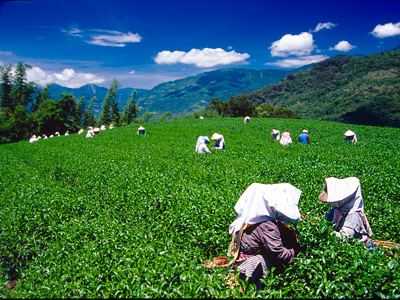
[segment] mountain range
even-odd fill
[[[159,114],[169,111],[174,114],[186,114],[207,107],[212,98],[216,98],[220,100],[227,100],[231,97],[239,93],[260,89],[267,85],[277,82],[286,76],[290,71],[284,70],[277,70],[271,69],[261,70],[227,68],[203,73],[198,75],[160,84],[150,90],[137,89],[136,100],[140,107],[141,112],[147,111]],[[101,105],[106,95],[108,89],[94,85],[85,85],[77,89],[67,88],[56,84],[52,84],[49,91],[53,99],[60,99],[63,92],[71,93],[77,100],[84,96],[87,102],[95,96],[97,100],[95,103],[95,114],[98,115],[101,110]],[[133,88],[118,89],[117,100],[120,110],[122,111],[131,95]],[[296,72],[302,69],[298,69],[290,72]]]

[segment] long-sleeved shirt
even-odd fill
[[[299,135],[299,142],[304,144],[308,144],[309,142],[309,135],[305,133],[303,133]]]
[[[268,221],[251,226],[244,231],[241,240],[241,250],[245,253],[250,250],[260,249],[262,254],[266,256],[271,264],[278,266],[283,264],[286,265],[291,264],[295,255],[295,250],[293,249],[293,245],[288,245],[284,246],[284,241],[278,226],[282,226],[284,225],[274,221]]]
[[[336,235],[341,238],[354,237],[365,243],[369,238],[368,234],[363,225],[362,216],[357,212],[353,212],[355,213],[350,213],[344,218],[339,223],[341,224],[336,224]],[[327,221],[333,221],[334,212],[336,208],[332,208],[326,215]]]
[[[224,137],[223,139],[223,136],[220,140],[216,141],[215,146],[212,148],[217,149],[225,149]]]
[[[205,143],[202,143],[196,146],[196,152],[201,153],[211,153],[211,152],[208,148]]]

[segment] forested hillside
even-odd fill
[[[358,57],[348,56],[338,56],[316,64],[312,68],[293,74],[289,74],[279,82],[251,92],[240,94],[240,96],[248,97],[254,104],[259,105],[264,103],[289,108],[304,118],[309,119],[336,121],[359,124],[400,127],[400,50],[396,50]]]
[[[151,112],[163,113],[169,111],[175,114],[183,113],[184,114],[206,108],[212,99],[216,98],[220,100],[228,100],[230,97],[243,92],[259,89],[269,84],[277,82],[288,74],[290,71],[282,70],[262,70],[240,69],[222,69],[203,73],[196,76],[186,78],[161,84],[151,90],[141,94],[137,98],[139,104],[143,110],[148,110]]]
[[[91,84],[85,85],[77,89],[64,87],[60,85],[56,84],[51,84],[49,87],[49,94],[51,95],[52,99],[59,100],[62,98],[62,93],[68,93],[72,95],[77,99],[84,97],[88,100],[96,96],[96,100],[93,104],[93,109],[94,115],[98,116],[101,112],[101,105],[103,100],[108,92],[108,88],[102,87],[95,85]],[[117,94],[116,100],[120,108],[123,108],[127,103],[132,92],[134,88],[130,88],[119,88]],[[140,89],[135,89],[138,95],[148,90]]]

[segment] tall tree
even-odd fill
[[[124,121],[128,124],[129,124],[135,119],[136,119],[139,114],[139,108],[136,102],[136,101],[135,97],[137,92],[133,88],[132,93],[124,110]]]
[[[59,103],[61,110],[61,117],[63,121],[64,125],[61,129],[62,130],[75,131],[79,128],[77,117],[76,109],[76,105],[74,96],[68,93],[64,93],[60,96],[62,97]]]
[[[88,106],[83,115],[82,126],[84,128],[86,128],[90,126],[94,126],[96,123],[96,118],[93,113],[94,111],[94,104],[97,100],[96,96],[95,98],[94,96],[90,101]]]
[[[85,98],[83,95],[76,103],[76,109],[75,107],[76,115],[76,121],[78,126],[81,126],[83,118],[85,102]]]
[[[45,100],[41,105],[39,110],[36,111],[33,115],[35,121],[37,125],[37,131],[43,134],[44,133],[48,135],[53,134],[57,131],[63,130],[63,120],[61,116],[61,112],[60,103],[53,100]]]
[[[44,89],[38,92],[36,97],[35,102],[32,109],[32,112],[34,112],[38,110],[42,102],[52,99],[49,91],[50,87],[50,85],[47,85]]]
[[[121,123],[121,114],[119,110],[117,99],[117,89],[122,86],[118,81],[114,79],[108,92],[109,94],[110,92],[110,98],[112,113],[112,123],[113,121],[116,125],[120,125]]]
[[[0,104],[3,109],[7,108],[11,110],[12,105],[11,100],[12,80],[12,64],[8,64],[10,65],[0,65],[1,81],[0,100]]]
[[[28,139],[31,133],[32,129],[32,118],[28,113],[25,107],[21,105],[18,105],[15,109],[13,115],[10,120],[13,124],[13,129],[11,135],[12,141],[19,141],[23,139]]]
[[[99,116],[98,125],[108,125],[112,122],[113,122],[117,125],[119,125],[121,120],[119,119],[121,118],[118,106],[117,99],[117,89],[122,85],[115,79],[114,78],[111,85],[106,95],[102,104],[102,111]]]
[[[11,92],[11,103],[10,108],[13,112],[17,105],[21,105],[23,106],[27,104],[32,100],[31,97],[35,89],[34,84],[30,82],[27,82],[26,74],[26,70],[31,68],[31,66],[22,62],[18,62],[13,80],[13,84]]]

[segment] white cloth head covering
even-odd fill
[[[229,233],[232,234],[240,230],[243,224],[254,224],[264,222],[270,220],[277,220],[283,222],[294,222],[300,220],[300,213],[298,208],[298,204],[301,193],[301,191],[289,183],[269,184],[252,183],[239,198],[234,208],[238,215],[235,221],[229,226]]]
[[[349,213],[357,212],[361,214],[365,228],[369,235],[369,236],[373,235],[371,229],[367,219],[364,213],[364,205],[361,190],[360,180],[356,177],[351,177],[340,179],[334,177],[330,177],[325,179],[325,184],[327,195],[327,201],[332,207],[336,208],[334,214],[334,222],[338,225],[343,217],[344,217]]]
[[[196,146],[197,146],[203,143],[208,143],[210,142],[208,137],[206,136],[199,136],[199,138],[198,138]]]
[[[197,152],[199,148],[199,147],[201,144],[205,144],[210,142],[209,138],[206,136],[199,136],[199,137],[196,144],[195,151]]]
[[[280,142],[283,145],[287,145],[292,143],[292,138],[291,140],[290,133],[288,132],[283,132],[281,137]]]

